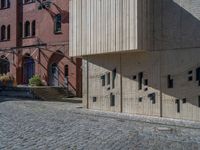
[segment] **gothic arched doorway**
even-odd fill
[[[0,73],[1,75],[6,74],[9,72],[10,72],[10,64],[7,58],[3,56],[0,58]]]
[[[48,83],[52,86],[59,86],[59,68],[57,63],[53,63],[52,65],[51,63],[50,70],[50,83]]]
[[[34,60],[30,55],[26,55],[23,59],[23,70],[22,68],[23,72],[23,84],[27,84],[29,83],[29,79],[33,77],[35,74],[35,64]]]
[[[59,83],[61,82],[62,74],[62,69],[60,68],[61,66],[60,61],[63,59],[64,55],[61,51],[57,51],[53,53],[49,60],[48,71],[48,78],[49,76],[48,84],[51,86],[59,86],[63,83]]]

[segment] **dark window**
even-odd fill
[[[112,72],[112,86],[113,90],[115,87],[115,81],[117,73],[117,70],[115,68]]]
[[[138,101],[141,102],[142,102],[142,97],[139,97]]]
[[[57,14],[57,16],[56,14],[54,20],[55,28],[54,32],[57,33],[61,32],[62,23],[61,22],[61,14]]]
[[[187,99],[185,98],[181,100],[183,101],[182,102],[185,104],[187,101]]]
[[[35,36],[36,25],[36,21],[34,20],[32,23],[32,27],[31,25],[32,31],[32,36]]]
[[[7,40],[10,40],[10,25],[8,25],[7,28]]]
[[[198,107],[200,107],[200,95],[198,98]]]
[[[135,74],[133,77],[133,80],[136,80],[137,78],[137,76]]]
[[[178,99],[176,100],[177,108],[177,112],[180,113],[180,100]]]
[[[107,73],[107,85],[110,85],[110,73]]]
[[[110,106],[115,106],[115,94],[114,96],[111,92],[110,97]]]
[[[101,78],[102,82],[102,86],[105,86],[105,75],[102,75]]]
[[[97,97],[93,97],[93,102],[96,102],[97,101]]]
[[[168,88],[173,88],[173,78],[172,80],[171,75],[168,75]]]
[[[29,37],[30,35],[30,23],[31,22],[27,21],[25,23],[25,37]]]
[[[69,69],[68,65],[65,65],[65,77],[68,77],[69,75]]]
[[[193,79],[192,75],[191,77],[190,75],[188,78],[188,81],[192,81]]]
[[[1,0],[1,8],[5,8],[6,6],[6,0]]]
[[[4,25],[2,26],[1,27],[1,39],[2,41],[6,39],[6,26]]]
[[[0,0],[0,9],[5,9],[10,7],[10,0]]]
[[[196,81],[200,81],[200,67],[196,69]]]
[[[143,72],[140,72],[138,75],[138,90],[141,90],[142,88],[142,84],[143,76]]]
[[[156,94],[154,93],[152,93],[148,95],[149,99],[153,102],[151,103],[154,104],[156,103]]]
[[[144,85],[147,86],[148,84],[148,80],[146,78],[144,81]]]

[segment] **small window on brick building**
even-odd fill
[[[10,7],[10,0],[0,0],[0,9],[5,9]]]
[[[110,96],[110,106],[113,106],[111,107],[115,106],[115,95],[111,93]]]
[[[172,75],[168,75],[168,88],[173,88],[173,80],[171,76]]]
[[[10,25],[8,25],[7,28],[7,40],[10,40]]]
[[[24,26],[25,28],[25,35],[23,36],[28,37],[30,36],[30,22],[28,21],[26,21]]]
[[[54,27],[55,25],[54,30],[55,33],[60,33],[61,32],[62,24],[62,19],[61,21],[62,17],[61,14],[57,14],[56,16],[55,14],[54,21]]]
[[[65,77],[68,77],[69,75],[69,66],[67,65],[65,65],[65,70],[64,68],[65,73]]]
[[[3,25],[1,27],[1,41],[5,40],[6,38],[6,27],[7,26]]]
[[[32,36],[35,36],[36,28],[36,21],[34,21],[36,20],[32,21],[31,30],[32,28]]]

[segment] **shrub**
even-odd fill
[[[29,81],[29,85],[32,86],[43,86],[41,78],[37,75],[33,76]]]
[[[0,80],[1,86],[13,86],[14,81],[14,77],[10,75],[7,75],[3,74],[5,75],[0,75]]]

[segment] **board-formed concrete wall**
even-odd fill
[[[186,49],[200,47],[200,32],[199,28],[200,24],[200,0],[70,0],[70,56],[81,56],[99,54],[103,54],[117,52],[145,50],[151,51],[160,50]]]
[[[105,55],[91,56],[84,59],[88,61],[88,65],[83,67],[85,72],[87,70],[88,76],[83,75],[83,80],[88,82],[88,90],[84,90],[83,94],[84,96],[84,102],[86,105],[88,100],[88,108],[106,111],[112,111],[144,115],[159,116],[191,120],[200,121],[199,113],[200,113],[199,101],[200,91],[199,81],[196,70],[200,67],[200,49],[188,49],[184,50],[165,51],[128,53],[113,55]],[[115,80],[115,85],[114,89],[112,85],[113,70],[116,69],[117,73]],[[115,95],[115,105],[111,107],[111,94]],[[139,77],[142,72],[142,85],[139,89],[140,80]],[[105,86],[102,86],[102,76],[105,75]],[[168,88],[169,79],[173,82],[173,86]],[[110,73],[110,84],[107,84],[108,77],[107,73]],[[87,85],[83,87],[87,89]],[[87,93],[89,95],[87,100]]]

